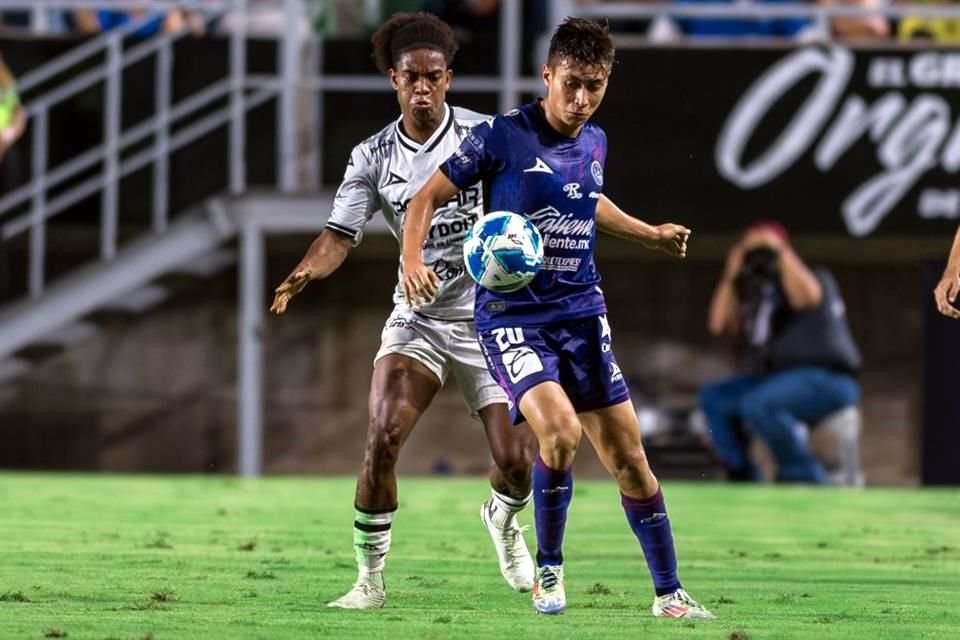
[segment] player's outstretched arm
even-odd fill
[[[423,245],[429,231],[434,213],[439,206],[454,196],[460,190],[438,169],[415,196],[411,199],[404,217],[402,229],[402,285],[407,304],[413,307],[432,301],[439,287],[439,277],[424,264],[422,256]]]
[[[960,290],[960,228],[958,228],[952,246],[945,271],[935,289],[934,294],[938,311],[945,316],[956,319],[960,318],[960,311],[954,305]]]
[[[300,292],[309,281],[326,278],[340,267],[346,258],[353,245],[350,238],[333,230],[325,229],[313,242],[304,256],[290,274],[275,290],[275,297],[269,310],[279,315],[284,312],[291,298]]]
[[[685,257],[687,241],[691,233],[689,229],[681,225],[669,223],[654,226],[627,214],[618,207],[605,195],[601,195],[598,201],[596,212],[596,219],[598,227],[603,232],[625,239],[638,242],[649,248],[658,250],[677,257]]]

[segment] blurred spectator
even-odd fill
[[[26,125],[26,113],[20,102],[16,87],[16,82],[12,73],[0,56],[0,159],[4,157],[9,149],[23,133]]]
[[[670,40],[680,36],[695,38],[777,38],[795,40],[808,40],[832,37],[844,40],[872,40],[886,38],[890,35],[890,23],[880,10],[874,16],[836,17],[829,21],[829,33],[818,26],[817,21],[805,16],[778,18],[724,18],[716,17],[676,18],[672,22],[656,21],[650,34],[651,38],[657,40]],[[671,0],[675,3],[706,5],[735,3],[741,5],[767,3],[772,4],[802,2],[804,0]],[[824,6],[850,5],[868,7],[878,7],[883,0],[813,0],[818,4]]]
[[[499,30],[499,0],[426,0],[423,4],[423,9],[427,12],[438,16],[457,31],[469,36],[479,34],[497,34]]]
[[[741,38],[745,37],[764,38],[803,39],[814,31],[814,21],[807,16],[779,18],[759,18],[739,17],[735,18],[705,17],[676,18],[675,23],[680,35],[692,38]],[[793,3],[801,0],[671,0],[676,4],[695,4],[701,6],[735,4],[748,7],[750,3],[763,4]]]
[[[8,10],[0,12],[0,23],[4,30],[10,29],[17,30],[24,30],[30,28],[31,16],[29,11]]]
[[[749,456],[748,432],[763,441],[777,463],[777,481],[822,483],[826,480],[823,467],[810,451],[801,422],[812,428],[828,414],[857,403],[861,392],[855,376],[860,366],[860,356],[847,325],[843,301],[832,275],[825,269],[810,269],[792,249],[786,230],[774,221],[760,221],[750,226],[740,241],[729,251],[724,272],[710,304],[708,327],[713,335],[730,334],[739,338],[744,358],[743,373],[701,388],[700,402],[714,447],[726,465],[731,480],[760,480],[759,468]]]
[[[888,18],[879,12],[868,16],[833,17],[830,21],[832,36],[840,40],[855,41],[867,41],[887,38],[892,34]],[[828,7],[835,6],[857,6],[867,8],[878,8],[883,0],[818,0],[818,4]]]
[[[311,0],[307,6],[316,30],[329,37],[352,38],[362,37],[370,33],[391,16],[397,13],[408,13],[422,11],[424,0],[381,0],[373,5],[355,0]]]
[[[287,17],[282,0],[263,0],[249,5],[246,11],[241,12],[234,10],[229,11],[217,21],[217,32],[223,35],[228,35],[234,32],[242,24],[247,36],[251,38],[267,38],[272,39],[283,35],[287,30]],[[297,8],[298,13],[295,17],[299,36],[305,39],[309,37],[313,30],[311,19],[312,8],[300,3]]]
[[[20,103],[14,76],[0,56],[0,163],[11,147],[22,134],[25,128],[27,119],[25,110]],[[2,233],[0,233],[0,304],[6,301],[9,295],[9,276],[5,243]],[[4,191],[9,188],[9,184],[3,184]]]
[[[499,39],[499,18],[500,4],[498,0],[424,0],[422,10],[436,15],[453,27],[461,40],[468,41],[472,39],[488,39],[494,42]],[[546,0],[528,0],[522,3],[522,37],[525,42],[532,42],[534,38],[546,30]]]
[[[960,44],[960,17],[945,17],[941,18],[916,16],[907,16],[900,19],[896,31],[896,38],[903,42],[921,40],[939,44],[956,45]],[[914,4],[941,5],[955,7],[956,3],[945,0],[911,0],[901,4]]]
[[[102,9],[98,10],[81,9],[73,11],[73,20],[77,31],[86,36],[125,26],[133,22],[142,21],[140,27],[131,34],[136,37],[148,37],[161,33],[173,33],[189,28],[195,36],[202,36],[205,32],[205,21],[199,14],[175,9],[165,14],[154,12],[148,13],[142,10],[127,11]]]
[[[619,34],[636,33],[646,33],[649,29],[653,19],[646,17],[639,17],[637,18],[617,18],[609,20],[610,30],[615,33]],[[608,2],[615,2],[618,0],[576,0],[576,4],[581,6],[588,5],[602,5]],[[650,4],[662,4],[661,0],[633,0],[637,3]]]

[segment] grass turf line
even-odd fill
[[[666,483],[664,487],[686,588],[719,616],[718,621],[695,623],[651,618],[652,587],[638,546],[627,525],[611,482],[577,481],[566,537],[568,612],[560,617],[536,616],[528,594],[513,594],[502,580],[478,511],[489,490],[483,479],[401,478],[401,503],[387,565],[388,606],[383,611],[355,612],[326,609],[325,603],[347,591],[356,574],[352,550],[353,478],[238,478],[30,474],[0,473],[0,640],[58,637],[97,640],[376,638],[576,638],[647,637],[655,640],[684,639],[956,639],[960,625],[960,492],[948,490],[884,489],[851,490]],[[521,524],[532,523],[532,508],[521,515]]]

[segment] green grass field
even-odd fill
[[[352,478],[277,478],[249,481],[227,478],[0,474],[0,640],[58,637],[100,640],[392,638],[644,638],[859,639],[960,638],[960,492],[944,490],[851,490],[666,483],[665,487],[686,588],[719,616],[717,621],[696,623],[654,619],[648,614],[653,592],[639,549],[625,521],[612,483],[577,481],[566,537],[568,613],[559,617],[537,617],[526,594],[512,593],[502,581],[477,511],[488,490],[481,479],[401,479],[401,504],[387,568],[388,606],[383,611],[357,612],[326,609],[325,603],[348,589],[355,576],[352,543]],[[531,510],[521,520],[530,524]]]

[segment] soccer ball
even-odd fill
[[[517,291],[533,280],[543,261],[543,242],[539,231],[530,221],[514,213],[502,211],[491,213],[479,219],[469,231],[463,246],[464,260],[468,273],[480,285],[490,290],[503,293]]]

